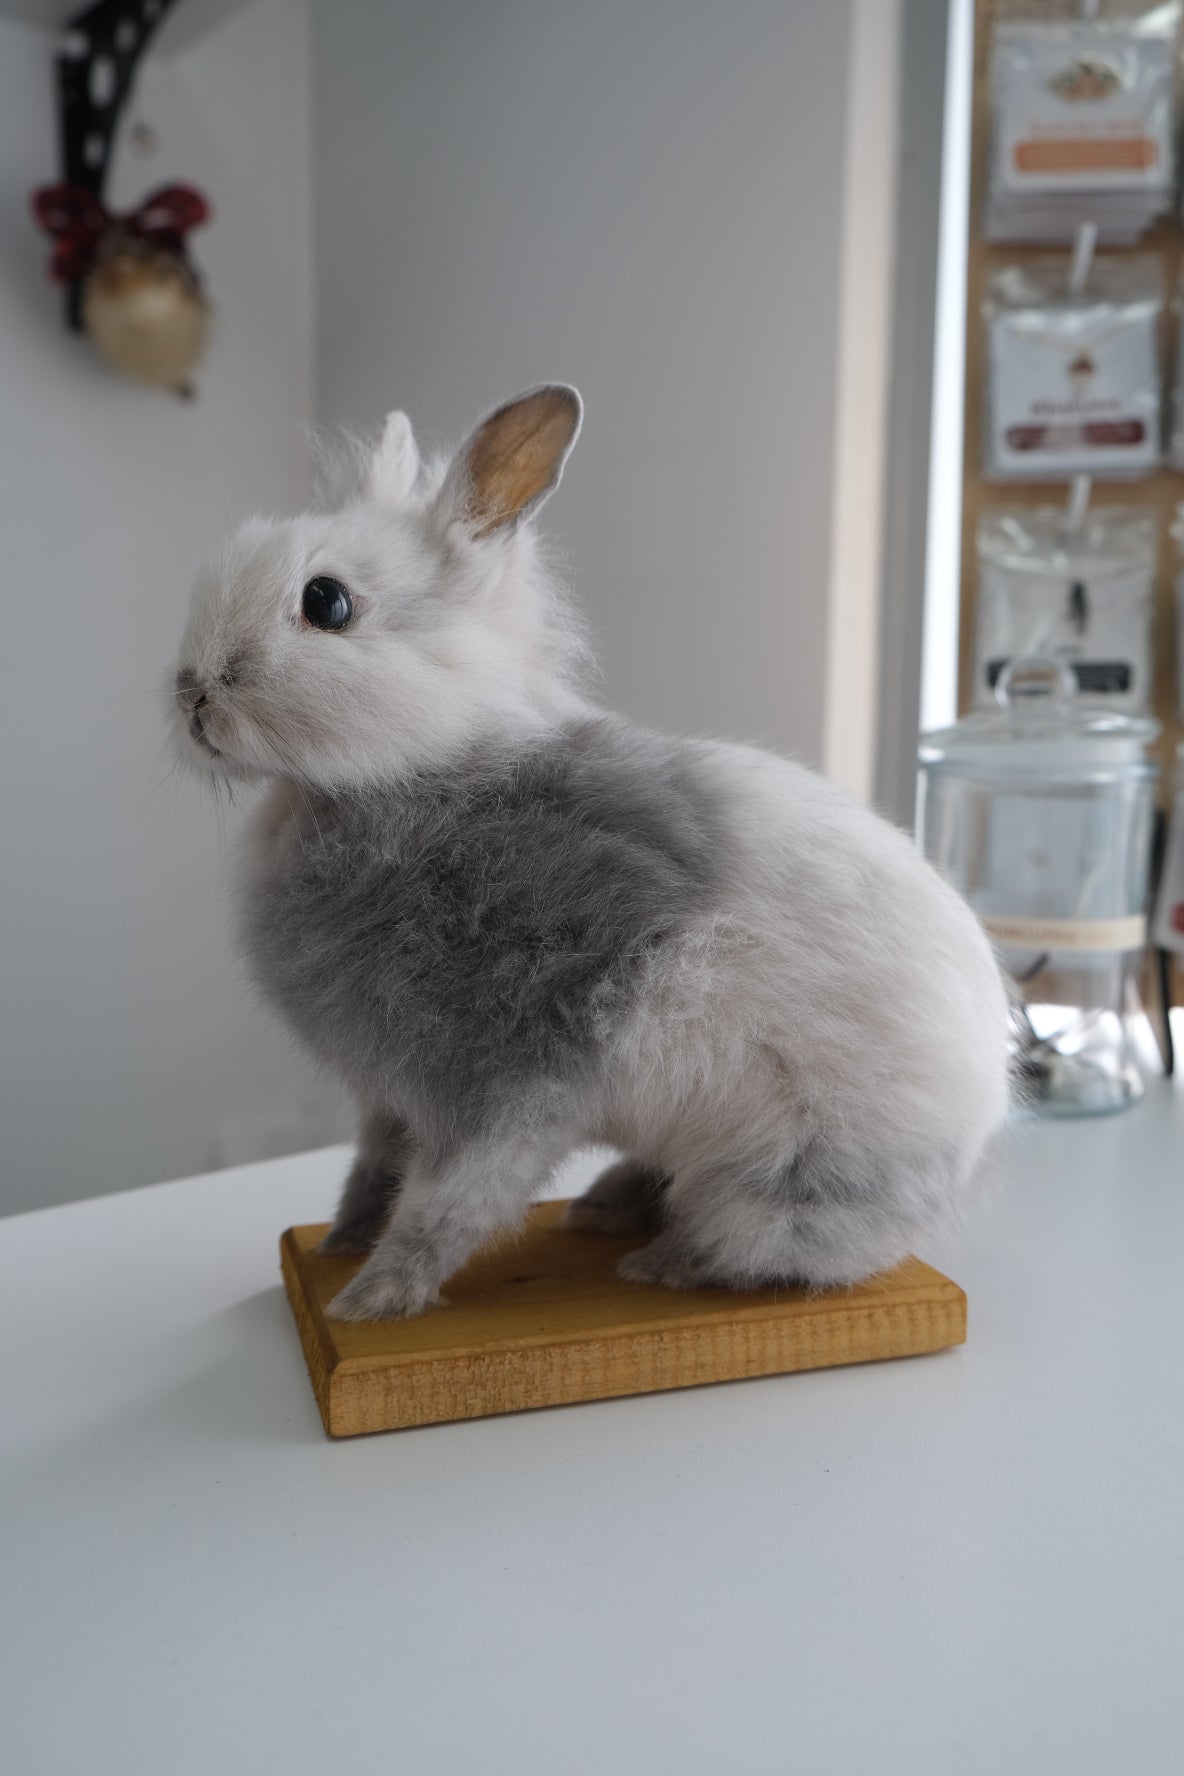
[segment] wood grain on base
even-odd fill
[[[446,1286],[447,1305],[411,1320],[351,1324],[329,1321],[325,1307],[358,1267],[361,1259],[322,1256],[315,1249],[327,1225],[292,1227],[281,1238],[281,1266],[325,1430],[336,1437],[934,1351],[965,1341],[967,1300],[958,1285],[916,1259],[853,1289],[812,1296],[797,1287],[740,1294],[717,1290],[677,1291],[622,1282],[614,1274],[618,1259],[644,1241],[564,1231],[558,1225],[565,1203],[547,1203],[533,1208],[524,1232],[483,1252]]]

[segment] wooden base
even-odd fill
[[[349,1324],[327,1320],[326,1305],[357,1269],[360,1259],[322,1256],[315,1249],[327,1226],[292,1227],[281,1237],[281,1268],[325,1430],[336,1437],[879,1359],[922,1354],[965,1341],[967,1300],[958,1285],[916,1259],[853,1289],[812,1296],[797,1287],[740,1294],[719,1290],[677,1291],[622,1282],[613,1273],[620,1256],[644,1241],[564,1231],[558,1225],[565,1203],[535,1206],[522,1235],[484,1251],[447,1285],[447,1305],[411,1320]]]

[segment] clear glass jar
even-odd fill
[[[1012,983],[1014,1054],[1034,1107],[1051,1116],[1103,1113],[1125,1108],[1142,1096],[1143,1082],[1135,1058],[1132,1024],[1142,1013],[1138,982],[1147,942],[1147,902],[1157,770],[1145,751],[1160,724],[1091,707],[1077,698],[1073,678],[1060,661],[1018,660],[999,679],[999,709],[970,716],[951,728],[922,736],[916,833],[925,853],[968,899],[995,945]]]

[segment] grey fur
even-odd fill
[[[319,1249],[327,1253],[363,1253],[375,1246],[398,1196],[415,1142],[405,1122],[384,1112],[372,1112],[363,1117],[356,1159],[344,1187],[334,1223]]]
[[[469,757],[454,769],[410,779],[387,790],[337,796],[310,791],[301,847],[283,849],[255,878],[244,907],[244,943],[257,981],[314,1053],[371,1103],[411,1122],[421,1142],[440,1150],[498,1130],[546,1127],[587,1095],[613,1032],[632,1009],[646,965],[710,903],[721,849],[706,791],[696,785],[676,745],[611,718],[597,716],[507,757]]]

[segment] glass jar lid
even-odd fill
[[[942,768],[986,776],[1097,780],[1103,777],[1151,774],[1157,770],[1145,751],[1160,733],[1160,723],[1152,717],[1130,716],[1087,703],[1078,696],[1074,675],[1062,660],[1044,656],[1028,656],[1009,663],[1001,673],[995,689],[997,709],[973,713],[950,727],[922,735],[919,758],[927,768]]]

